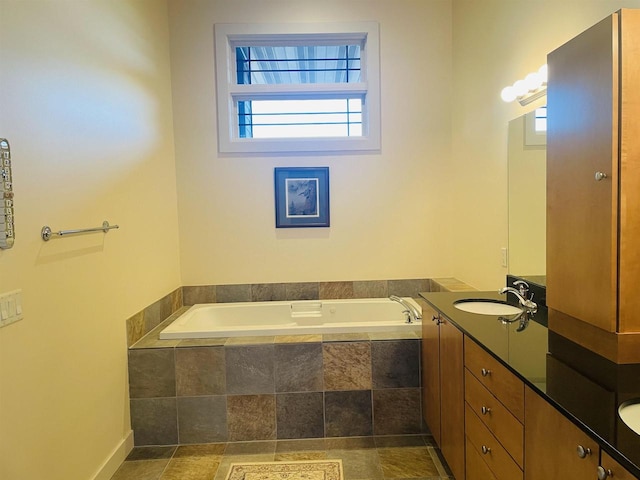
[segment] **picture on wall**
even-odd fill
[[[315,227],[329,227],[329,167],[276,167],[274,172],[275,186],[276,228]]]

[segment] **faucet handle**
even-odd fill
[[[519,291],[522,296],[526,298],[527,295],[529,291],[529,286],[526,281],[520,280],[518,280],[513,282],[514,286],[519,288]]]

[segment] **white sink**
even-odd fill
[[[618,413],[623,422],[636,433],[640,435],[640,399],[636,399],[628,402],[623,403],[618,409]]]
[[[462,311],[478,314],[489,315],[506,315],[508,316],[522,313],[523,309],[498,300],[469,299],[454,301],[454,307]]]

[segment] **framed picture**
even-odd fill
[[[329,167],[288,168],[277,167],[274,172],[275,182],[275,194],[276,228],[315,227],[330,227],[329,202]]]

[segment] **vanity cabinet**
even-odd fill
[[[472,472],[480,460],[497,480],[523,480],[524,450],[524,383],[470,338],[465,337],[464,345],[465,353],[465,416],[467,447],[466,459],[468,479],[481,478],[478,472]]]
[[[614,480],[637,480],[637,478],[617,462],[608,454],[604,451],[601,451],[601,456],[600,465],[598,468],[597,477],[599,480],[603,480],[611,478]]]
[[[423,313],[422,328],[422,370],[423,416],[456,480],[465,480],[464,387],[464,373],[463,358],[464,338],[462,332],[452,324],[441,314],[424,303],[421,303]]]
[[[598,23],[548,55],[549,75],[547,95],[548,117],[547,148],[547,305],[549,309],[549,328],[618,363],[640,362],[640,348],[640,297],[635,290],[640,278],[640,177],[640,88],[640,10],[623,9]]]
[[[525,387],[525,471],[525,480],[547,480],[551,479],[580,480],[597,478],[599,450],[599,445],[539,395],[528,387]]]

